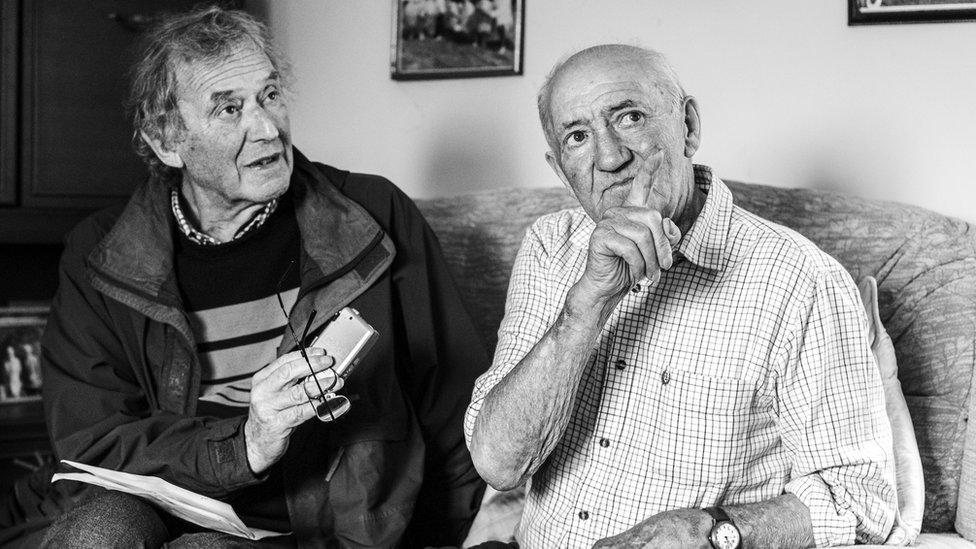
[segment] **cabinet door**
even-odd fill
[[[19,13],[19,3],[15,1],[0,1],[0,205],[7,205],[15,203],[17,178],[16,166],[17,154],[16,142],[17,136],[17,85]]]
[[[146,169],[131,149],[132,125],[125,117],[123,102],[127,92],[126,75],[137,46],[141,27],[163,10],[174,11],[191,7],[194,1],[110,0],[69,1],[34,0],[23,5],[24,104],[21,206],[48,208],[85,208],[101,206],[127,196],[146,176]]]

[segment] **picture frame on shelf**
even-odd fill
[[[40,366],[41,338],[49,312],[49,305],[21,305],[0,307],[0,373],[0,406],[4,406],[41,400],[41,392],[43,383]]]
[[[392,0],[391,77],[396,80],[406,80],[521,75],[523,70],[523,45],[525,0]]]
[[[976,0],[848,0],[848,25],[857,25],[911,23],[926,23],[968,21],[976,21]]]

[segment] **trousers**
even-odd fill
[[[140,498],[126,493],[100,489],[93,492],[91,497],[56,520],[45,533],[40,547],[53,549],[110,548],[141,548],[154,549],[163,547],[173,549],[233,548],[292,548],[297,546],[292,535],[287,535],[255,541],[223,533],[206,530],[172,516]]]

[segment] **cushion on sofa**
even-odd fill
[[[868,275],[857,284],[868,321],[868,338],[879,369],[884,389],[887,415],[891,425],[896,476],[897,514],[891,531],[884,545],[908,546],[912,544],[920,532],[924,507],[924,475],[910,414],[897,374],[897,364],[894,346],[881,321],[877,298],[877,284],[875,278]]]
[[[925,549],[976,549],[976,544],[961,537],[955,534],[934,533],[922,534],[916,539],[916,546]],[[885,545],[854,545],[856,546],[838,547],[834,549],[891,549],[891,546]]]

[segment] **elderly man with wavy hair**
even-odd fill
[[[133,72],[131,103],[137,147],[151,173],[124,208],[98,213],[71,232],[61,264],[60,284],[44,339],[44,399],[50,432],[58,457],[131,473],[157,476],[177,485],[230,502],[248,525],[292,534],[271,539],[275,545],[414,546],[455,544],[463,538],[484,488],[463,442],[461,425],[466,396],[488,360],[444,265],[436,239],[412,202],[385,179],[311,162],[291,145],[286,69],[264,26],[244,13],[208,8],[166,19],[148,36],[145,54]],[[172,541],[199,546],[244,545],[248,541],[193,528],[130,495],[94,491],[48,530],[50,546],[153,546]],[[332,356],[317,348],[301,349],[344,307],[353,307],[380,335],[353,374],[336,381]],[[309,392],[311,370],[320,373],[338,397]]]

